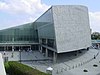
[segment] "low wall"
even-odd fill
[[[0,75],[6,75],[5,68],[4,69],[4,64],[1,52],[0,54]]]

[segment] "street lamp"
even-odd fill
[[[21,50],[19,49],[20,56],[20,60],[19,60],[21,64]]]

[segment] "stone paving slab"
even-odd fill
[[[53,69],[53,75],[99,75],[100,73],[100,62],[99,64],[100,58],[100,54],[98,54],[99,55],[95,58],[97,59],[93,59],[95,54],[95,56],[96,56],[99,51],[100,53],[100,50],[91,49],[88,51],[84,51],[81,53],[80,53],[76,56],[72,55],[74,54],[73,52],[71,56],[70,52],[67,56],[66,53],[64,56],[60,56],[59,62],[55,64],[51,63],[53,62],[47,61],[38,61],[34,62],[36,61],[24,62],[23,63],[32,67],[35,68],[39,69],[41,71],[46,72],[46,70],[48,67],[52,67]],[[35,59],[41,59],[39,58],[44,59],[46,58],[40,53],[36,51],[37,52],[33,51],[35,52],[28,52],[30,53],[24,52],[22,54],[22,59],[28,59],[26,60]],[[17,60],[17,62],[20,58],[19,56],[20,54],[20,53],[15,51],[13,54],[13,59],[12,56],[12,52],[7,52],[9,59],[9,60],[13,61],[11,60]],[[96,64],[99,66],[97,67],[93,67],[94,64]],[[88,70],[88,72],[83,72],[84,69]],[[4,53],[2,52],[1,52],[2,54]]]

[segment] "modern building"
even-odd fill
[[[25,49],[23,50],[27,49],[31,49],[32,48],[34,50],[38,50],[38,47],[37,46],[39,45],[37,35],[37,33],[34,29],[31,23],[27,24],[19,26],[6,29],[2,30],[0,30],[0,50],[14,50]]]
[[[91,46],[91,36],[89,22],[88,10],[87,7],[79,5],[57,5],[50,7],[48,10],[35,21],[33,23],[29,23],[24,25],[19,26],[6,29],[2,30],[0,30],[0,50],[28,50],[26,49],[30,50],[30,49],[34,50],[38,50],[43,53],[44,53],[46,57],[51,56],[52,56],[54,60],[56,59],[58,54],[67,52],[76,51],[82,49],[86,49]]]

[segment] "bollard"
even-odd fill
[[[74,65],[72,68],[74,69]]]
[[[82,67],[82,62],[81,65]]]
[[[61,71],[62,73],[62,68]]]
[[[80,66],[80,62],[79,65],[77,66]]]
[[[59,74],[58,69],[56,73],[58,74],[58,72]]]
[[[66,71],[67,71],[67,68],[63,69]]]
[[[76,63],[76,67],[77,69],[77,65]]]

